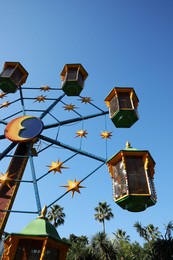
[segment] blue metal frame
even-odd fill
[[[19,111],[12,114],[5,118],[0,120],[0,123],[6,125],[9,123],[5,120],[10,120],[17,115],[22,113],[24,116],[30,112],[41,112],[39,117],[42,121],[49,113],[50,116],[50,111],[60,102],[66,104],[62,101],[66,94],[64,93],[55,99],[51,99],[45,98],[48,100],[52,100],[52,103],[47,109],[43,110],[26,109],[24,100],[33,100],[34,98],[28,98],[23,96],[23,90],[31,89],[36,90],[40,88],[23,88],[19,87],[19,96],[21,97],[11,102],[10,104],[20,101],[21,105],[21,109]],[[58,134],[56,139],[53,139],[41,134],[38,137],[38,139],[48,142],[50,144],[46,148],[42,149],[38,154],[44,150],[44,149],[48,149],[51,145],[55,145],[69,150],[75,153],[69,158],[71,158],[79,154],[93,159],[101,162],[101,165],[99,166],[85,177],[82,181],[88,178],[93,174],[101,167],[106,163],[106,158],[103,158],[96,155],[77,148],[61,142],[57,140]],[[38,178],[36,176],[34,164],[34,160],[31,150],[28,155],[29,157],[30,165],[32,177],[31,181],[20,180],[20,182],[25,182],[32,183],[34,188],[34,192],[37,206],[37,211],[28,211],[14,210],[10,210],[10,212],[23,213],[40,214],[42,208],[41,205],[39,192],[38,185],[37,186],[38,181],[47,176],[48,172],[44,174]],[[109,111],[105,111],[101,109],[90,101],[89,104],[100,111],[98,113],[92,114],[85,116],[80,115],[77,111],[73,110],[78,116],[70,119],[61,121],[57,120],[56,123],[44,125],[43,129],[49,129],[59,127],[65,125],[95,118],[109,114]],[[5,157],[14,157],[11,155],[9,153],[17,144],[12,142],[0,155],[0,161]],[[67,194],[69,192],[66,192],[63,194],[49,205],[48,204],[48,208]],[[0,140],[5,139],[5,135],[0,135]],[[0,210],[1,211],[8,212],[8,210]],[[14,181],[19,182],[19,179]],[[60,88],[55,90],[61,90]],[[81,96],[78,97],[82,98]]]

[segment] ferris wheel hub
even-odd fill
[[[38,136],[42,131],[44,126],[42,120],[34,116],[21,116],[14,119],[6,126],[5,131],[5,137],[11,141],[20,143],[22,142],[26,142],[30,141]]]

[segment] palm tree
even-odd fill
[[[167,225],[165,225],[166,232],[165,233],[165,239],[169,240],[170,239],[172,238],[173,225],[173,221],[169,221]]]
[[[149,240],[152,241],[150,240],[155,241],[162,236],[161,235],[161,234],[159,230],[158,231],[158,227],[156,227],[152,224],[150,224],[145,227],[148,234]]]
[[[93,253],[94,251],[97,255],[96,254],[97,259],[99,259],[112,260],[112,259],[116,260],[116,250],[113,245],[113,244],[108,238],[106,233],[102,232],[98,232],[92,237],[91,242],[91,246],[93,249]]]
[[[137,221],[134,225],[134,226],[136,229],[136,230],[140,237],[141,237],[148,242],[149,242],[149,240],[146,229],[143,227],[142,227],[141,223]]]
[[[70,247],[67,253],[67,255],[66,260],[82,260],[95,259],[93,253],[90,249],[88,238],[85,236],[77,236],[73,234],[72,233],[69,237],[69,239],[65,239],[63,238],[64,241],[69,243],[70,245]]]
[[[66,215],[65,214],[63,211],[64,208],[58,205],[54,205],[50,208],[52,209],[48,212],[48,220],[51,222],[53,222],[53,226],[56,227],[60,226],[60,225],[64,224],[65,220],[64,219]]]
[[[114,247],[116,248],[117,252],[118,259],[124,260],[129,254],[130,248],[131,247],[130,242],[130,236],[126,235],[126,231],[124,231],[121,229],[116,229],[118,230],[114,233],[115,239],[113,241]]]
[[[154,242],[152,246],[153,246],[153,259],[158,259],[169,260],[173,259],[173,239],[172,235],[173,227],[173,221],[169,221],[167,225],[164,224],[166,230],[164,236],[161,236],[155,241]]]
[[[171,239],[162,239],[160,238],[154,242],[152,246],[152,253],[153,257],[152,260],[158,259],[165,260],[172,260],[173,258],[173,240]]]
[[[130,236],[128,235],[126,235],[126,231],[124,231],[120,229],[119,229],[114,233],[113,233],[118,241],[122,240],[122,241],[126,242],[130,242]]]
[[[141,225],[141,223],[137,222],[134,225],[134,226],[136,229],[136,230],[141,237],[148,242],[154,241],[161,237],[161,234],[159,230],[158,231],[158,227],[154,227],[154,225],[152,224],[147,225],[146,227]]]
[[[113,212],[112,214],[112,209],[110,208],[110,204],[109,206],[106,202],[99,202],[99,205],[96,207],[95,208],[96,213],[94,214],[95,220],[96,220],[101,223],[103,224],[103,233],[105,233],[105,220],[109,220],[114,217]]]

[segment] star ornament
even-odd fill
[[[67,192],[71,192],[70,191],[72,192],[72,197],[73,197],[75,192],[81,193],[80,192],[79,188],[80,189],[81,188],[85,188],[85,187],[80,185],[80,183],[83,181],[76,181],[76,179],[73,180],[75,181],[68,180],[68,185],[62,186],[60,187],[66,187],[67,188]]]
[[[0,105],[0,108],[8,107],[10,104],[10,103],[11,102],[8,101],[4,102],[4,103]]]
[[[0,93],[0,97],[2,100],[5,96],[6,98],[6,94],[2,92]]]
[[[43,102],[44,102],[46,98],[46,96],[40,95],[41,96],[37,96],[35,99],[35,102],[40,102],[38,103]]]
[[[74,106],[76,105],[71,104],[67,104],[63,107],[64,109],[65,110],[70,111],[75,109],[78,108]]]
[[[9,186],[7,187],[11,188],[10,183],[12,181],[13,181],[15,180],[11,177],[15,175],[16,174],[13,174],[9,176],[7,175],[10,173],[6,172],[5,174],[1,173],[0,174],[1,174],[0,179],[1,186]]]
[[[88,134],[86,130],[81,130],[83,129],[79,130],[76,132],[76,136],[74,137],[86,137],[84,138],[88,137],[86,135]]]
[[[63,162],[60,162],[59,160],[55,162],[52,161],[52,162],[51,166],[46,166],[49,167],[49,171],[47,172],[51,172],[54,171],[54,175],[56,172],[62,173],[61,170],[62,169],[67,169],[68,167],[63,166]]]
[[[40,87],[40,91],[41,90],[45,92],[50,90],[51,88],[51,87],[47,85],[45,86]]]
[[[81,102],[87,104],[85,103],[90,103],[92,101],[91,97],[83,97],[79,100],[81,100]]]
[[[100,136],[101,134],[102,138],[103,139],[108,139],[109,137],[109,140],[112,136],[112,132],[105,131],[101,132]]]

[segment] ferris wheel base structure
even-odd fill
[[[4,185],[1,185],[0,194],[0,207],[4,209],[4,211],[0,211],[0,236],[2,236],[5,227],[11,210],[19,187],[20,182],[19,182],[22,178],[28,159],[28,151],[31,147],[32,145],[28,143],[20,143],[22,144],[18,144],[16,150],[8,168],[6,172],[5,181]]]

